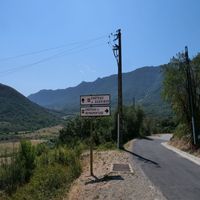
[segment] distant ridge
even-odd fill
[[[36,129],[49,126],[50,125],[54,125],[58,123],[58,118],[52,114],[46,109],[32,102],[27,98],[14,89],[6,85],[0,84],[0,133],[5,132],[3,133],[8,132],[19,131]]]
[[[160,65],[157,67],[145,67],[139,68],[131,72],[123,73],[123,100],[125,105],[129,105],[133,103],[133,98],[135,98],[137,104],[143,105],[145,109],[148,114],[165,115],[169,115],[169,107],[162,100],[160,95],[162,86],[163,76]],[[110,76],[96,79],[94,82],[81,82],[78,86],[64,89],[52,90],[42,90],[35,94],[31,94],[28,98],[32,101],[44,107],[67,112],[78,112],[80,105],[80,95],[89,94],[95,94],[106,93],[111,94],[112,106],[115,107],[117,103],[117,75],[112,75]],[[162,109],[164,109],[164,113],[162,113]]]

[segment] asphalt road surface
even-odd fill
[[[148,178],[152,181],[154,185],[158,187],[165,197],[170,200],[200,200],[200,167],[192,162],[184,158],[172,151],[165,148],[165,147],[160,144],[166,140],[162,140],[169,137],[162,137],[162,139],[157,138],[145,139],[137,140],[134,144],[131,152],[128,152],[133,155],[133,159],[139,164]]]

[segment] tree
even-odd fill
[[[170,102],[172,108],[176,116],[176,119],[179,123],[179,127],[177,127],[178,133],[180,136],[184,135],[188,135],[192,136],[192,129],[191,117],[191,113],[189,101],[188,87],[187,76],[187,66],[185,62],[185,58],[183,53],[179,53],[177,56],[172,58],[169,64],[163,66],[164,77],[163,88],[163,95],[164,99]],[[190,62],[191,78],[192,94],[196,121],[200,121],[200,53]],[[199,128],[197,126],[197,131]],[[192,143],[192,137],[191,138]]]
[[[136,106],[124,106],[123,111],[123,143],[125,143],[130,140],[137,137],[141,136],[141,132],[143,125],[144,116],[144,112],[140,107]]]
[[[69,145],[74,146],[77,142],[82,141],[88,142],[91,133],[90,132],[90,123],[92,123],[93,131],[93,138],[96,145],[97,145],[112,141],[112,137],[111,133],[112,127],[112,120],[110,117],[98,118],[94,119],[84,118],[78,117],[76,117],[67,121],[65,126],[60,132],[59,138],[61,142]]]

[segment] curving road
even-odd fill
[[[169,135],[165,135],[160,138],[153,137],[145,139],[137,140],[134,144],[132,148],[132,152],[128,152],[133,155],[133,159],[139,164],[144,172],[147,176],[152,181],[154,185],[158,187],[166,198],[170,200],[200,200],[200,167],[192,162],[180,156],[174,152],[163,147],[161,143],[169,139]]]

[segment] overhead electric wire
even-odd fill
[[[65,50],[62,51],[51,56],[49,56],[45,58],[39,60],[30,64],[26,64],[21,66],[15,67],[9,67],[11,68],[3,71],[0,71],[1,77],[4,75],[12,73],[24,68],[30,67],[52,59],[54,59],[58,57],[67,55],[73,53],[74,53],[85,50],[92,47],[87,47],[87,46],[92,44],[94,42],[101,39],[106,38],[105,34],[104,36],[100,36],[95,38],[89,39],[82,41],[71,43],[67,45],[63,45],[47,49],[45,49],[35,52],[23,54],[16,56],[12,57],[8,57],[11,59],[19,57],[22,57],[28,55],[36,54],[50,50],[57,49],[58,49],[62,46],[68,46],[74,44],[76,44],[76,46],[72,48]],[[78,49],[78,51],[73,52],[71,51],[75,50]],[[84,47],[86,46],[86,48],[81,48]],[[96,47],[96,46],[97,45],[93,46]]]
[[[74,42],[66,44],[60,45],[55,47],[47,48],[36,51],[26,53],[18,54],[20,55],[11,56],[3,58],[0,58],[0,62],[2,62],[14,59],[32,55],[39,54],[41,53],[50,51],[64,48],[71,46],[80,44],[93,42],[99,40],[100,40],[107,37],[107,35],[104,35],[94,38],[89,39],[77,42]]]
[[[39,64],[56,58],[65,56],[70,54],[82,52],[82,51],[86,50],[100,46],[107,44],[105,43],[99,43],[101,44],[85,47],[79,49],[75,48],[71,48],[70,50],[66,50],[51,56],[47,57],[43,59],[41,59],[35,62],[21,66],[15,67],[8,70],[2,71],[0,71],[0,77],[8,75],[12,73],[16,72],[25,68],[28,68]],[[76,51],[73,51],[74,50]]]

